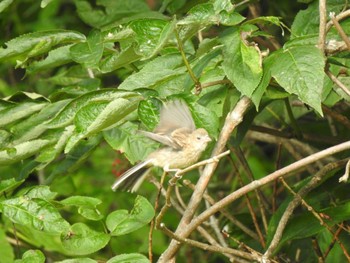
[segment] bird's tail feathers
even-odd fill
[[[119,188],[120,189],[131,189],[132,186],[136,183],[143,173],[147,170],[147,166],[151,161],[152,160],[147,160],[139,163],[128,170],[119,177],[112,186],[112,190],[115,191]]]

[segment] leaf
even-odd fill
[[[217,116],[214,112],[207,108],[200,105],[201,104],[197,104],[194,106],[194,110],[192,110],[192,114],[197,128],[201,127],[202,128],[206,129],[210,135],[211,136],[215,138],[217,138],[217,137],[219,133],[219,120]]]
[[[187,70],[182,66],[183,62],[181,56],[178,54],[169,54],[154,59],[150,62],[145,65],[140,71],[131,75],[123,81],[119,87],[119,89],[129,90],[133,90],[141,88],[149,88],[152,86],[163,82],[171,77],[183,74]]]
[[[14,0],[2,0],[0,3],[0,13],[6,9],[13,1]]]
[[[24,180],[17,181],[15,178],[11,178],[9,179],[2,179],[0,182],[0,192],[1,196],[4,192],[8,192],[11,191],[16,188],[24,182]]]
[[[5,216],[14,223],[21,225],[27,226],[34,229],[45,232],[52,233],[60,233],[66,231],[69,227],[69,223],[63,219],[55,207],[51,203],[46,200],[39,198],[31,198],[30,196],[22,195],[22,196],[10,199],[5,200],[0,203],[2,208],[3,215]]]
[[[154,217],[155,213],[153,206],[149,203],[147,199],[141,196],[137,196],[135,200],[134,206],[130,213],[126,210],[118,210],[111,213],[107,216],[106,223],[108,229],[111,233],[112,236],[117,236],[126,234],[135,231],[149,223]]]
[[[36,32],[22,35],[5,43],[7,48],[0,48],[0,61],[11,58],[22,56],[27,57],[31,57],[39,55],[45,53],[50,50],[55,46],[59,44],[66,44],[70,43],[79,42],[85,40],[85,36],[82,34],[77,32],[65,30],[53,30],[49,31]]]
[[[9,149],[0,151],[0,164],[3,165],[7,165],[22,160],[31,156],[37,153],[44,148],[49,145],[53,143],[52,141],[48,140],[36,139],[38,140],[33,140],[21,143]]]
[[[69,138],[73,135],[74,129],[74,125],[70,125],[65,128],[65,130],[58,139],[56,143],[56,144],[47,147],[42,151],[40,153],[36,158],[35,161],[47,164],[55,159],[63,150]]]
[[[216,2],[215,5],[215,11],[213,4],[209,3],[205,3],[203,4],[199,4],[195,6],[188,12],[188,16],[178,22],[178,25],[196,25],[207,26],[213,24],[221,24],[225,25],[230,26],[236,25],[243,21],[245,18],[238,13],[234,12],[233,9],[227,9],[219,10]]]
[[[322,89],[323,89],[325,60],[319,49],[313,46],[304,46],[302,47],[293,47],[285,49],[276,53],[273,64],[271,67],[271,76],[289,93],[296,94],[300,100],[314,108],[320,115],[323,115],[321,107]]]
[[[92,30],[87,38],[87,41],[83,43],[78,43],[71,47],[70,49],[70,53],[73,60],[78,63],[83,64],[85,67],[90,68],[96,68],[102,56],[104,48],[104,44],[102,39],[101,32],[98,30]]]
[[[128,17],[141,13],[150,12],[148,7],[146,3],[142,0],[137,0],[129,1],[127,4],[123,1],[100,1],[95,5],[90,4],[90,2],[86,0],[74,0],[79,17],[87,24],[95,28],[100,28],[109,24]]]
[[[84,138],[93,135],[114,124],[121,120],[137,108],[137,105],[141,97],[130,100],[120,98],[116,99],[108,103],[106,102],[98,102],[90,103],[80,109],[75,116],[75,120],[76,132],[69,140],[66,145],[65,152],[69,152],[75,144]]]
[[[15,258],[13,249],[8,240],[7,239],[6,234],[3,228],[0,225],[0,245],[1,243],[0,250],[0,255],[1,255],[0,259],[0,263],[10,263],[14,262],[14,258]]]
[[[144,255],[135,253],[131,253],[129,254],[121,254],[110,259],[105,263],[148,263],[150,262]]]
[[[74,206],[78,207],[78,213],[86,218],[90,220],[100,220],[104,217],[103,216],[97,208],[98,205],[102,203],[103,202],[99,199],[91,197],[83,196],[72,196],[60,201],[61,204],[67,206]]]
[[[245,42],[241,39],[240,32],[237,30],[226,35],[221,39],[224,45],[223,50],[224,61],[223,62],[223,68],[228,78],[242,94],[250,98],[255,90],[258,86],[261,80],[263,74],[262,70],[260,54],[258,52],[253,46],[247,46]]]
[[[39,198],[44,200],[49,201],[53,200],[56,196],[57,195],[55,192],[51,192],[49,186],[38,185],[38,186],[33,187],[26,191],[25,196],[27,198]]]
[[[61,239],[63,247],[65,248],[68,254],[73,255],[86,255],[91,254],[105,247],[108,243],[110,239],[109,235],[105,233],[93,230],[86,225],[82,223],[77,223],[72,225],[70,229],[66,233],[61,235]]]
[[[166,21],[158,19],[140,19],[142,20],[137,20],[130,22],[129,26],[135,33],[135,39],[138,44],[137,53],[145,57],[145,59],[152,57],[158,53],[165,44],[166,42],[171,36],[175,27],[176,21],[174,20],[170,23]]]
[[[27,141],[35,139],[41,135],[47,130],[47,126],[43,123],[51,118],[68,103],[71,101],[69,100],[63,100],[53,103],[47,104],[37,113],[33,114],[28,118],[24,120],[13,125],[10,130],[14,137],[13,144],[15,145]]]
[[[67,105],[50,121],[46,125],[50,128],[54,128],[65,127],[73,121],[74,117],[81,108],[85,106],[89,103],[99,101],[112,101],[113,99],[124,98],[126,99],[135,97],[137,94],[133,92],[129,92],[112,89],[103,89],[86,93],[74,99]]]
[[[36,112],[39,111],[47,105],[46,103],[25,102],[18,104],[15,106],[7,108],[1,111],[0,112],[0,127],[1,127],[14,122],[18,120],[26,117],[31,115]]]
[[[70,49],[73,45],[72,43],[71,45],[67,45],[59,47],[55,49],[50,50],[46,58],[42,60],[36,61],[35,61],[28,66],[26,71],[28,74],[32,74],[40,71],[44,71],[50,69],[66,64],[72,61],[72,58],[70,53]]]
[[[15,259],[15,263],[45,263],[45,257],[43,253],[39,250],[28,250],[23,254],[22,259],[16,260]]]

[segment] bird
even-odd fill
[[[145,160],[137,164],[128,170],[119,177],[112,186],[112,190],[123,189],[132,187],[131,192],[134,192],[142,179],[143,175],[148,168],[154,166],[163,168],[164,171],[175,171],[179,169],[185,168],[197,162],[211,140],[207,131],[203,128],[196,128],[195,124],[190,111],[187,105],[184,101],[176,99],[167,103],[160,109],[160,120],[153,132],[145,131],[138,131],[143,135],[162,144],[162,147],[148,155]]]

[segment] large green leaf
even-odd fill
[[[76,144],[78,142],[82,139],[95,134],[113,125],[124,118],[125,116],[129,114],[137,108],[137,105],[141,96],[132,100],[128,100],[123,98],[119,98],[109,102],[100,101],[92,102],[86,105],[79,110],[76,115],[75,118],[76,133],[70,138],[66,145],[65,152],[69,152]]]
[[[155,213],[153,206],[149,203],[147,199],[141,196],[137,196],[135,200],[134,206],[130,213],[126,210],[118,210],[111,213],[107,216],[106,223],[108,229],[111,233],[112,236],[117,236],[126,234],[135,231],[149,223],[154,217]]]
[[[131,92],[122,91],[114,89],[103,89],[86,93],[73,100],[67,105],[50,121],[46,125],[50,128],[54,128],[65,127],[73,121],[74,117],[80,109],[87,105],[87,104],[99,101],[103,101],[108,102],[120,98],[132,98],[138,96],[138,94]]]
[[[261,58],[259,52],[252,46],[247,45],[241,38],[241,32],[237,30],[227,34],[221,39],[224,45],[223,50],[224,59],[223,64],[223,68],[228,78],[242,94],[250,98],[255,90],[258,86],[261,80],[263,74],[261,62]]]
[[[74,0],[76,6],[78,14],[83,21],[89,25],[96,28],[100,28],[114,22],[117,22],[125,18],[131,17],[142,12],[144,17],[145,13],[150,12],[149,8],[144,0],[139,0],[127,1],[121,0],[117,0],[109,1],[103,0],[99,1],[94,5],[90,4],[90,2],[86,0]]]
[[[91,254],[101,249],[107,245],[111,237],[108,234],[94,230],[82,223],[77,223],[72,225],[70,229],[66,233],[62,234],[61,239],[63,247],[65,248],[68,254],[73,255],[86,255]]]
[[[288,93],[297,95],[300,100],[314,108],[319,113],[322,115],[321,102],[323,89],[325,60],[319,49],[314,46],[297,46],[284,49],[276,53],[273,60],[271,60],[272,65],[271,68],[271,75]]]
[[[53,48],[54,46],[59,45],[71,43],[78,42],[85,40],[85,36],[82,34],[77,32],[65,30],[50,30],[52,31],[33,32],[35,33],[26,34],[6,42],[6,48],[0,48],[0,60],[3,60],[15,57],[23,56],[25,58],[36,56],[45,53]]]
[[[44,71],[49,69],[56,68],[59,66],[66,64],[72,61],[72,58],[70,52],[70,47],[74,46],[72,44],[68,45],[67,45],[59,47],[55,49],[50,50],[46,58],[42,60],[32,62],[27,68],[27,73],[32,74],[40,71]]]
[[[51,203],[46,200],[39,198],[32,198],[29,196],[24,195],[22,196],[5,200],[0,203],[3,214],[6,217],[14,223],[21,225],[27,226],[34,229],[54,234],[55,233],[60,233],[66,231],[69,227],[69,223],[63,219],[55,207]]]
[[[167,55],[161,56],[148,63],[138,72],[131,75],[120,84],[119,89],[132,90],[142,88],[149,88],[153,86],[161,83],[175,76],[182,75],[186,71],[185,67],[182,67],[183,61],[180,54],[171,54]]]
[[[17,162],[18,161],[25,159],[37,153],[44,148],[49,145],[53,143],[54,142],[50,140],[36,139],[37,140],[33,140],[21,143],[13,147],[0,151],[0,163],[1,165],[5,165]]]

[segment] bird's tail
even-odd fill
[[[133,187],[142,176],[147,169],[147,165],[151,162],[151,160],[147,160],[139,163],[128,170],[124,173],[116,180],[112,186],[112,190],[115,191],[118,189],[129,190],[134,191]]]

